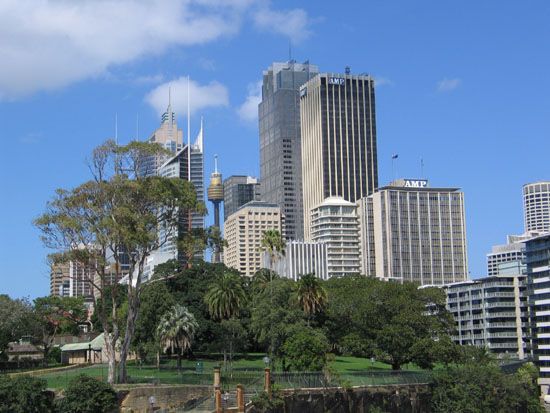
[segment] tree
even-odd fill
[[[44,364],[46,365],[48,361],[48,355],[52,347],[55,338],[58,333],[67,333],[75,335],[79,332],[78,324],[86,321],[87,316],[82,297],[70,297],[49,296],[38,298],[34,300],[34,311],[39,338],[44,354]]]
[[[292,332],[291,329],[293,325],[304,322],[303,312],[297,305],[294,295],[294,281],[284,278],[277,278],[269,283],[269,287],[254,295],[253,299],[254,305],[251,310],[251,323],[250,327],[259,345],[270,354],[271,359],[275,362],[277,356],[281,359],[283,370],[286,368],[282,352],[282,346]]]
[[[243,281],[242,277],[233,273],[227,272],[216,279],[210,286],[208,291],[204,299],[208,306],[210,315],[216,320],[230,320],[238,316],[241,309],[245,303],[246,295],[243,286]],[[232,358],[234,340],[238,334],[236,328],[235,323],[224,323],[224,329],[228,339],[230,362]],[[227,359],[227,354],[226,347],[224,347],[224,365],[226,365]]]
[[[176,304],[170,311],[164,314],[159,323],[157,329],[157,334],[161,344],[166,352],[169,348],[174,355],[175,350],[180,350],[177,354],[177,368],[181,369],[181,356],[185,350],[190,349],[196,331],[198,327],[197,321],[192,313],[184,306]]]
[[[327,362],[327,354],[329,350],[328,340],[321,330],[307,326],[296,324],[290,331],[287,339],[286,339],[282,348],[282,355],[286,358],[290,368],[299,371],[322,371]]]
[[[67,190],[57,190],[54,199],[49,202],[45,213],[34,221],[42,234],[42,239],[46,246],[55,250],[53,260],[59,262],[73,260],[93,268],[94,274],[90,281],[101,296],[100,301],[105,301],[104,290],[112,284],[112,306],[103,305],[99,317],[106,339],[106,351],[109,365],[108,378],[109,383],[114,383],[116,371],[115,345],[121,339],[118,375],[119,382],[126,382],[126,362],[139,312],[142,278],[147,258],[151,253],[174,239],[181,217],[192,212],[204,213],[204,205],[198,202],[192,183],[176,178],[167,178],[148,174],[146,169],[151,162],[168,154],[159,144],[132,142],[124,146],[118,146],[111,140],[94,150],[90,163],[93,179],[73,189]],[[118,289],[126,289],[127,315],[120,326],[117,314],[119,309],[114,302]],[[122,278],[122,269],[127,282],[121,286],[117,281]],[[109,307],[112,313],[105,312]]]
[[[349,332],[354,332],[363,340],[365,349],[370,349],[376,357],[391,364],[393,369],[400,369],[404,363],[418,361],[429,365],[446,357],[443,344],[449,342],[448,337],[455,327],[452,316],[445,308],[445,294],[442,290],[429,288],[419,289],[415,283],[391,283],[356,275],[327,280],[325,284],[328,293],[327,320],[324,326],[329,335],[329,339],[334,348],[344,348],[349,345]],[[425,354],[420,349],[426,350],[429,346],[429,353]]]
[[[33,335],[34,316],[31,303],[25,299],[19,299],[13,300],[7,295],[2,294],[0,297],[0,358],[5,358],[5,351],[8,347],[8,343],[19,340],[23,335]]]
[[[286,246],[281,234],[278,230],[265,230],[261,242],[262,249],[268,253],[270,258],[270,268],[273,272],[275,263],[279,256],[284,255]]]
[[[118,402],[117,395],[111,386],[101,381],[86,375],[80,375],[72,380],[64,392],[64,396],[57,403],[57,412],[64,413],[85,413],[108,412],[118,411]]]
[[[14,378],[10,378],[5,374],[0,377],[0,413],[46,413],[53,412],[53,394],[46,393],[46,380],[34,377],[24,375]]]
[[[327,305],[327,293],[322,284],[321,280],[312,274],[306,274],[299,279],[296,285],[296,295],[299,303],[308,319],[308,323],[312,316],[321,311]]]
[[[176,302],[167,285],[161,278],[156,278],[144,286],[141,296],[140,315],[136,322],[135,332],[132,346],[137,352],[142,361],[149,353],[154,352],[157,356],[157,365],[159,362],[159,356],[160,348],[156,331],[157,328],[163,315],[170,311],[175,306]],[[155,274],[157,269],[160,265],[155,270]]]
[[[217,278],[210,286],[205,298],[210,313],[213,318],[218,320],[227,319],[237,316],[241,308],[245,301],[246,297],[242,283],[242,278],[236,274],[230,273],[224,273],[221,277]]]
[[[526,412],[539,413],[544,411],[539,402],[537,388],[525,384],[517,374],[506,375],[495,365],[491,363],[483,365],[479,364],[467,363],[467,364],[436,371],[434,381],[431,406],[433,412],[472,412],[487,413],[498,412],[507,413]]]

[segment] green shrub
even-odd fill
[[[6,376],[0,376],[0,413],[48,413],[53,412],[53,395],[46,392],[46,380],[24,375],[12,379]]]
[[[64,393],[64,397],[58,400],[57,409],[58,413],[108,413],[118,411],[118,402],[116,393],[108,384],[88,376],[84,375],[80,375],[70,382]]]
[[[321,330],[306,326],[297,325],[291,328],[291,333],[283,345],[282,352],[288,361],[291,368],[297,371],[322,371],[327,362],[327,355],[330,348],[326,337]]]

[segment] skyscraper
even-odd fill
[[[292,60],[286,63],[274,63],[263,73],[262,100],[259,106],[260,158],[260,176],[262,191],[262,200],[279,205],[285,218],[285,233],[287,239],[303,239],[302,175],[301,156],[299,87],[318,73],[318,68],[308,62],[299,65]]]
[[[523,185],[524,218],[525,228],[526,232],[534,231],[541,232],[550,232],[550,181],[542,181]]]
[[[223,201],[224,207],[224,223],[227,219],[227,218],[243,205],[254,200],[260,201],[260,184],[257,178],[248,176],[234,175],[226,179],[223,183],[223,191],[224,197]]]
[[[391,183],[368,197],[358,201],[361,229],[362,269],[365,274],[385,279],[414,282],[424,285],[441,285],[468,280],[466,233],[464,207],[464,194],[456,188],[430,188],[426,180],[401,179]]]
[[[367,75],[350,75],[347,70],[345,74],[324,73],[314,77],[300,88],[300,115],[301,119],[304,238],[311,241],[311,209],[322,203],[324,199],[334,196],[341,197],[350,202],[354,202],[371,194],[378,185],[377,166],[374,79]]]
[[[172,178],[178,178],[189,181],[194,185],[197,198],[200,202],[204,202],[204,171],[203,148],[203,123],[201,118],[200,130],[194,143],[188,144],[183,144],[183,131],[177,127],[176,116],[169,102],[166,112],[161,116],[161,126],[149,136],[148,142],[160,144],[172,154],[167,155],[151,156],[143,160],[140,173],[145,176],[157,175]],[[177,251],[177,240],[191,229],[204,229],[204,217],[200,214],[195,213],[189,214],[181,211],[177,232],[168,235],[169,239],[156,253],[157,255],[153,261],[158,264],[166,260],[166,257],[177,258],[185,262],[184,256]],[[164,239],[167,235],[160,228],[159,236]]]

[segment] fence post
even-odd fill
[[[244,389],[242,385],[238,383],[237,388],[237,397],[236,395],[237,401],[237,412],[240,413],[244,413],[245,411],[244,393]]]
[[[218,386],[215,390],[215,409],[216,413],[222,413],[222,403],[221,390]]]
[[[221,374],[220,369],[221,368],[217,367],[215,368],[214,369],[214,387],[215,389],[220,387],[221,381]]]
[[[264,390],[268,395],[269,398],[271,398],[271,379],[270,368],[268,367],[266,367],[264,371]]]

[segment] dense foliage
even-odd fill
[[[85,375],[80,375],[71,381],[65,391],[63,398],[59,399],[56,404],[56,411],[60,413],[92,413],[103,412],[108,413],[118,411],[118,400],[115,391],[106,383]]]
[[[53,394],[46,392],[46,381],[38,378],[23,375],[12,379],[6,376],[0,376],[0,413],[46,413],[53,412]]]
[[[544,411],[541,406],[538,397],[538,391],[532,369],[528,365],[515,374],[504,374],[497,366],[490,363],[467,363],[462,365],[450,367],[436,372],[432,398],[432,408],[434,413],[453,412],[492,413],[492,412],[509,413],[523,412],[528,413],[540,413]]]

